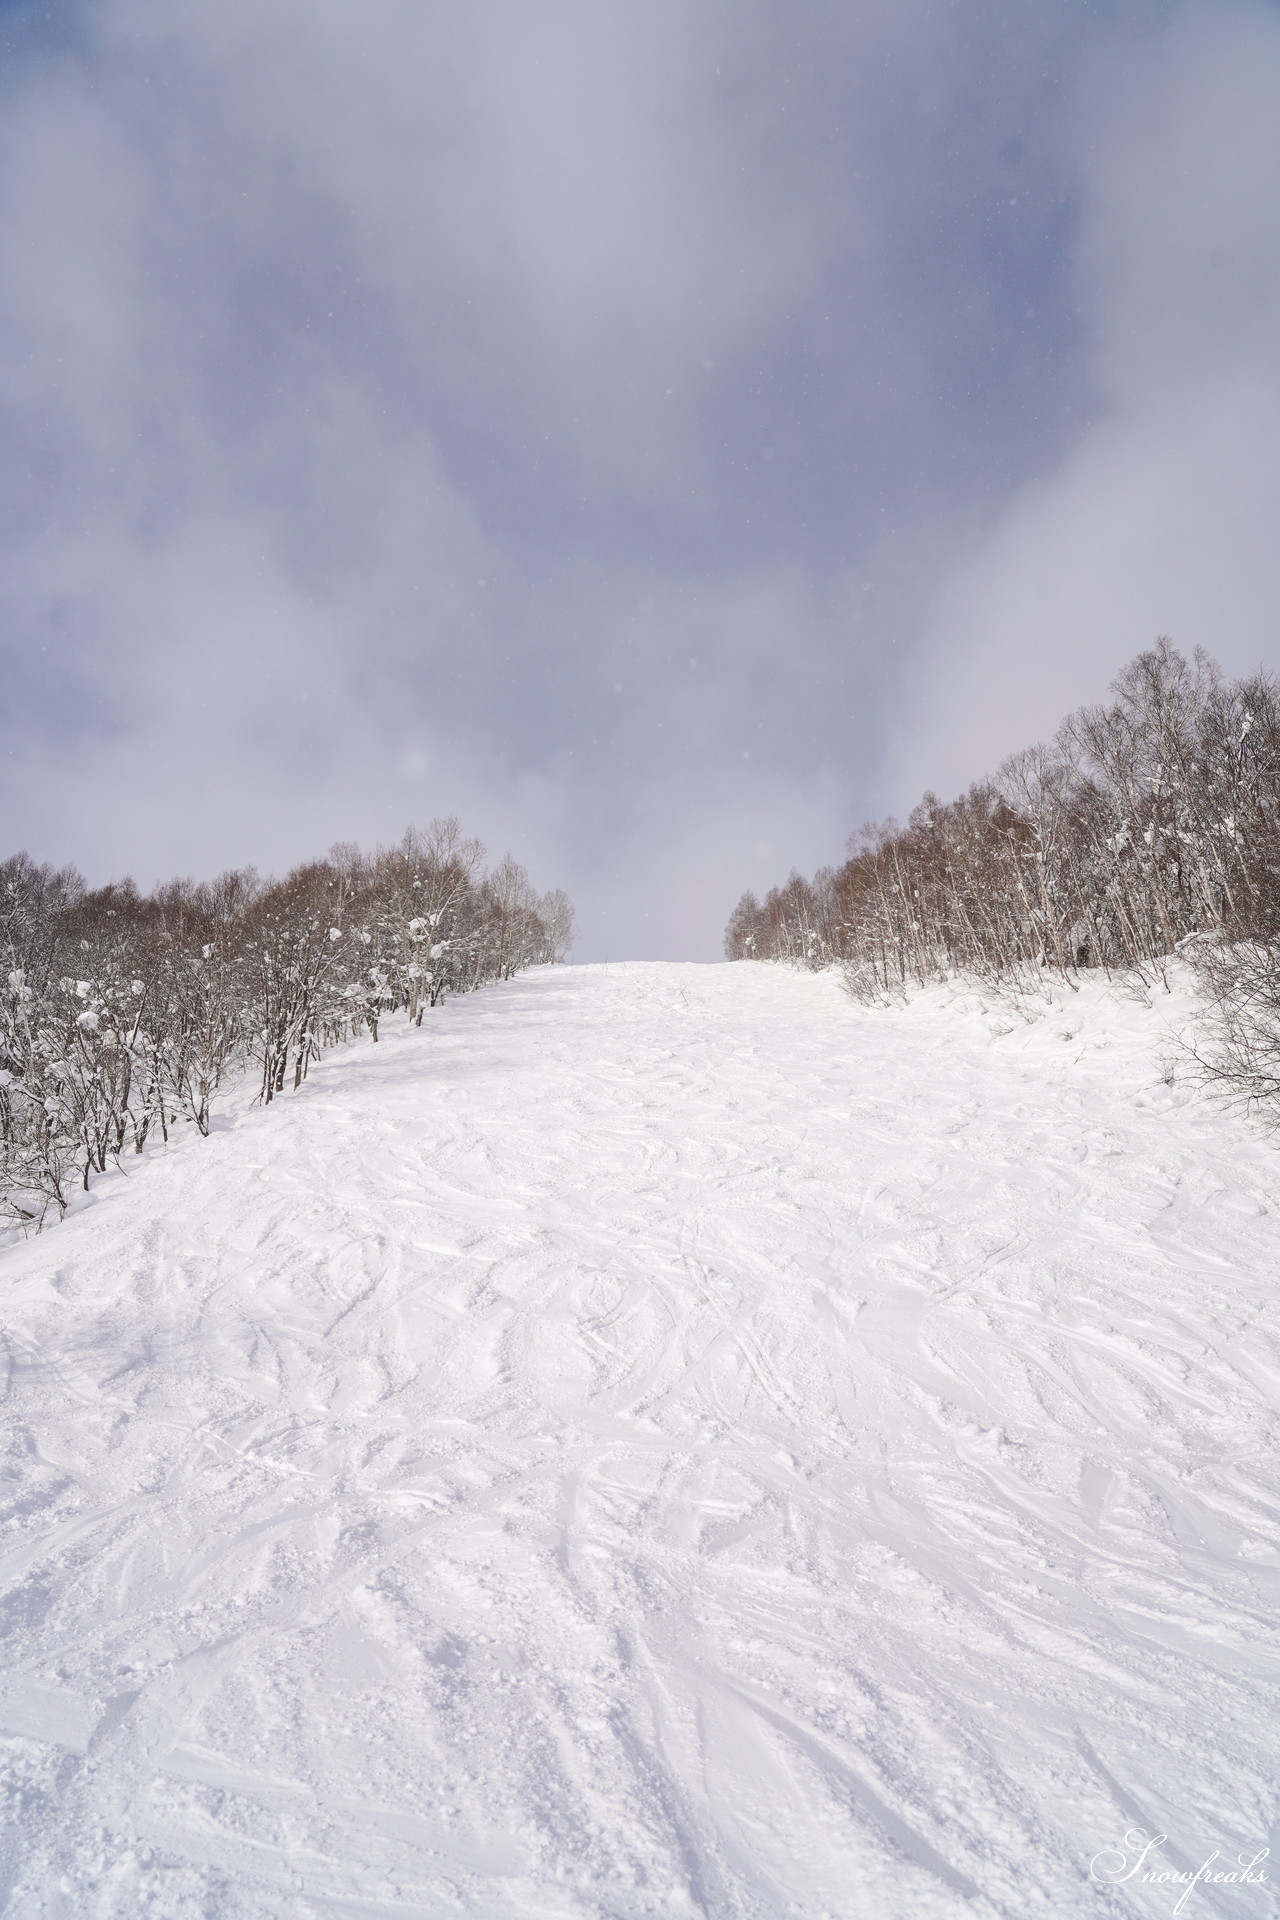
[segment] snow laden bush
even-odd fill
[[[122,1155],[187,1124],[207,1133],[215,1094],[229,1074],[253,1066],[264,1102],[301,1081],[325,1047],[364,1034],[377,1041],[381,1023],[399,1012],[420,1025],[425,1009],[532,964],[563,959],[572,938],[573,909],[560,891],[539,896],[510,857],[487,873],[483,847],[448,819],[371,855],[346,845],[274,882],[240,871],[209,883],[171,882],[144,897],[130,881],[91,891],[72,869],[56,871],[19,854],[0,865],[0,1226],[38,1227]]]
[[[1205,989],[1206,1042],[1196,1050],[1207,1073],[1246,1097],[1280,1101],[1280,692],[1265,673],[1232,682],[1201,652],[1190,662],[1165,639],[1124,668],[1106,705],[1080,709],[1066,720],[1051,745],[1029,748],[949,804],[928,793],[905,823],[866,827],[852,840],[845,865],[739,901],[725,934],[727,956],[843,968],[852,993],[868,1002],[960,972],[1004,986],[1024,987],[1050,971],[1071,984],[1081,969],[1156,974],[1176,951],[1189,957]]]
[[[1280,1116],[1280,942],[1228,942],[1206,937],[1183,945],[1201,989],[1205,1013],[1199,1035],[1187,1046],[1201,1079],[1224,1093],[1230,1100],[1274,1119]]]

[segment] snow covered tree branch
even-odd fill
[[[1067,718],[1052,744],[1024,750],[951,803],[928,793],[905,822],[865,828],[852,840],[845,865],[740,900],[725,931],[727,956],[843,968],[852,992],[868,1001],[959,972],[1006,983],[1052,972],[1070,984],[1082,969],[1157,971],[1180,950],[1199,971],[1215,1036],[1201,1058],[1206,1071],[1251,1099],[1280,1099],[1280,987],[1280,689],[1265,673],[1230,682],[1203,652],[1189,661],[1164,638],[1118,675],[1110,704],[1082,709]]]
[[[211,883],[169,882],[144,897],[130,880],[90,892],[74,869],[56,871],[19,853],[0,865],[0,1227],[37,1228],[114,1161],[185,1124],[207,1133],[214,1096],[229,1076],[253,1066],[264,1103],[299,1085],[324,1048],[366,1034],[376,1042],[382,1022],[400,1012],[419,1026],[428,1007],[534,964],[563,959],[572,938],[573,908],[559,891],[539,897],[510,855],[487,874],[483,847],[448,818],[369,855],[345,844],[277,881],[263,881],[252,871],[227,873]]]

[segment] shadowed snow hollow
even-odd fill
[[[1275,1147],[1161,1077],[1167,1009],[1089,990],[1027,1024],[940,992],[893,1012],[856,1008],[832,980],[763,967],[627,966],[548,970],[445,1007],[422,1028],[328,1057],[299,1094],[136,1167],[63,1226],[0,1257],[8,1364],[0,1722],[7,1822],[0,1882],[13,1916],[675,1916],[746,1920],[1172,1913],[1177,1890],[1136,1877],[1107,1890],[1089,1864],[1136,1828],[1168,1837],[1150,1862],[1175,1871],[1266,1847],[1276,1818],[1280,1185]],[[1271,1885],[1197,1890],[1187,1907],[1249,1919],[1270,1910]]]

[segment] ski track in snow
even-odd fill
[[[942,989],[896,1011],[857,1008],[832,979],[768,967],[644,964],[543,970],[325,1059],[300,1093],[132,1167],[62,1226],[0,1256],[5,1380],[0,1693],[5,1826],[0,1911],[24,1916],[706,1916],[710,1919],[1169,1914],[1174,1891],[1091,1883],[1089,1859],[1134,1827],[1168,1835],[1166,1867],[1266,1846],[1278,1816],[1280,1150],[1160,1074],[1161,1013],[1099,986],[1027,1025]],[[1269,1891],[1197,1889],[1184,1913],[1261,1915]]]

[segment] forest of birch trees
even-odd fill
[[[174,880],[144,895],[129,881],[90,890],[76,871],[43,866],[21,853],[0,864],[0,1227],[31,1229],[64,1212],[72,1194],[122,1158],[185,1128],[207,1133],[218,1087],[249,1069],[264,1103],[299,1085],[324,1048],[363,1035],[376,1042],[381,1024],[396,1015],[420,1025],[426,1008],[531,965],[563,958],[572,938],[572,907],[561,892],[537,896],[522,868],[509,858],[486,871],[484,848],[448,819],[370,856],[346,845],[276,881],[233,871],[208,884]]]
[[[957,974],[1010,984],[1050,972],[1071,985],[1085,970],[1155,972],[1176,952],[1193,961],[1215,1016],[1203,1064],[1251,1099],[1280,1095],[1280,691],[1263,672],[1232,681],[1203,653],[1189,661],[1166,639],[1128,664],[1113,684],[1111,701],[1072,713],[1049,746],[1029,747],[950,803],[927,794],[905,822],[866,828],[853,838],[845,864],[740,900],[725,931],[727,956],[842,968],[852,993],[869,1002]]]

